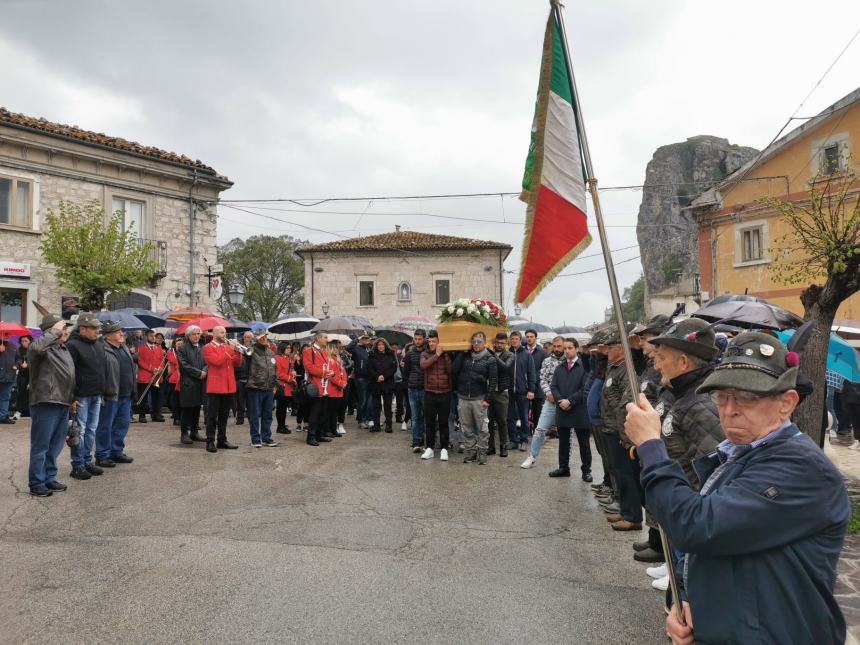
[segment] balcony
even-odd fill
[[[156,283],[167,275],[167,242],[159,240],[154,240],[138,238],[138,244],[142,246],[148,243],[151,245],[150,258],[156,265],[155,271],[152,277],[152,283]]]

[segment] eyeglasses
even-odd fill
[[[741,409],[748,409],[764,398],[768,398],[767,395],[760,395],[746,392],[730,393],[722,391],[711,391],[710,396],[717,406],[720,407],[726,406],[731,399],[737,407]]]
[[[473,345],[478,345],[483,344],[484,341],[479,339],[475,339],[471,341],[472,346]]]

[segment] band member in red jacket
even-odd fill
[[[163,348],[156,341],[156,332],[151,329],[146,331],[145,342],[138,347],[138,376],[137,381],[138,399],[142,396],[144,391],[150,383],[154,384],[150,388],[146,396],[140,403],[138,407],[139,423],[147,423],[146,414],[151,411],[152,422],[163,422],[165,418],[161,415],[160,404],[160,389],[154,385],[164,367],[165,353]]]
[[[329,365],[329,357],[326,349],[327,341],[327,332],[317,332],[311,345],[302,351],[302,362],[307,383],[307,394],[309,402],[308,429],[306,444],[314,446],[318,446],[320,442],[331,442],[330,438],[325,436],[323,424],[325,382],[334,374]]]
[[[206,384],[208,410],[206,418],[206,448],[208,452],[217,452],[218,448],[236,450],[237,446],[228,442],[226,432],[227,419],[233,404],[233,399],[237,388],[234,369],[242,364],[244,354],[237,341],[228,341],[226,337],[226,328],[219,326],[212,329],[213,340],[203,347],[203,357],[207,365],[208,374]],[[216,441],[216,423],[217,425],[217,444]]]
[[[327,351],[329,358],[329,366],[332,376],[325,382],[325,393],[327,400],[323,402],[325,421],[323,431],[328,438],[337,438],[346,432],[341,432],[342,426],[339,428],[337,424],[340,416],[345,409],[346,403],[344,396],[347,381],[347,374],[340,357],[340,344],[336,342],[330,342],[327,346]]]
[[[278,379],[278,386],[276,394],[276,409],[277,433],[290,434],[291,430],[287,427],[287,409],[293,407],[293,395],[296,382],[296,375],[292,353],[292,348],[289,342],[283,341],[277,346],[276,366]]]
[[[180,415],[179,397],[180,385],[180,373],[177,352],[184,342],[184,338],[178,334],[172,341],[171,348],[167,351],[168,371],[168,379],[167,379],[169,391],[168,406],[172,413],[173,423],[174,426],[180,425],[181,416]]]

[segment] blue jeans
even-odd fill
[[[412,440],[413,446],[419,446],[424,444],[424,390],[416,388],[409,388],[408,392],[408,396],[411,418]]]
[[[531,455],[536,459],[546,439],[546,432],[555,424],[556,414],[556,404],[545,402],[542,408],[540,417],[537,423],[531,444]]]
[[[369,421],[373,418],[372,409],[371,398],[368,394],[370,379],[363,377],[358,377],[354,379],[356,391],[356,421],[359,423],[365,423]]]
[[[81,430],[80,443],[71,450],[71,462],[73,467],[83,467],[92,462],[96,431],[97,430],[101,406],[101,395],[78,398],[77,420]]]
[[[29,488],[33,488],[56,480],[57,470],[57,459],[62,450],[68,431],[69,407],[65,405],[44,403],[35,405],[30,407],[31,419],[30,457],[28,478]]]
[[[0,422],[6,419],[8,415],[9,404],[10,402],[11,391],[13,384],[12,382],[2,382],[0,385]]]
[[[527,398],[526,394],[511,394],[509,401],[508,414],[508,435],[512,443],[523,443],[528,441],[529,432],[528,419],[528,414],[531,401]],[[515,426],[518,419],[521,424],[519,429]]]
[[[100,411],[98,425],[95,438],[95,454],[98,459],[107,459],[124,454],[125,444],[125,438],[128,432],[132,405],[131,397],[123,397],[116,400],[106,400]]]
[[[274,393],[270,390],[265,390],[250,388],[246,388],[248,420],[249,420],[251,443],[254,444],[271,441],[272,437],[271,427],[272,423],[272,412],[274,401]]]

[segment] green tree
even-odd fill
[[[630,287],[624,289],[622,296],[622,309],[625,321],[630,322],[639,322],[644,319],[645,311],[645,287],[644,276],[641,275]]]
[[[123,293],[143,285],[152,277],[158,265],[151,259],[152,245],[138,243],[138,232],[123,229],[123,215],[118,211],[105,222],[105,214],[101,204],[96,199],[82,205],[64,201],[59,202],[58,213],[50,209],[46,215],[40,247],[44,260],[55,266],[58,283],[76,292],[79,297],[82,310],[97,311],[103,307],[106,295],[111,292]]]
[[[860,290],[860,194],[853,185],[857,178],[853,172],[834,175],[823,175],[812,179],[808,200],[792,201],[774,198],[760,200],[763,204],[778,212],[789,228],[789,233],[778,239],[770,250],[774,275],[785,284],[808,284],[800,296],[805,319],[814,321],[814,330],[808,345],[801,355],[800,369],[814,384],[815,390],[796,411],[795,419],[800,429],[818,442],[821,434],[826,391],[824,378],[829,339],[834,318],[841,303]]]
[[[288,313],[298,311],[303,304],[304,264],[295,252],[300,242],[286,235],[278,237],[264,235],[252,237],[246,240],[236,240],[227,245],[227,250],[219,253],[219,260],[224,266],[223,283],[225,287],[225,296],[219,304],[222,311],[233,311],[241,319],[274,322]],[[232,285],[241,287],[245,293],[243,305],[231,305],[226,302],[226,290]]]

